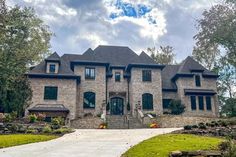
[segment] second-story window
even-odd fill
[[[115,72],[115,82],[120,82],[120,78],[121,76],[120,72]]]
[[[199,87],[201,86],[201,82],[200,75],[195,75],[195,84],[198,88]]]
[[[142,73],[142,79],[144,82],[148,82],[152,81],[151,70],[143,70]]]
[[[95,79],[95,68],[86,67],[85,70],[85,79]]]
[[[49,67],[49,72],[51,73],[55,73],[56,71],[56,65],[54,64],[50,64]]]

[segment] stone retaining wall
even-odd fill
[[[71,127],[77,129],[97,129],[99,126],[103,121],[101,118],[97,117],[85,117],[83,118],[79,118],[71,121],[70,124]]]
[[[205,117],[193,117],[181,116],[165,115],[156,118],[152,120],[150,118],[146,117],[144,119],[144,124],[150,124],[155,119],[160,126],[160,127],[164,128],[181,127],[185,126],[186,125],[196,125],[201,122],[205,122],[204,123],[208,122],[215,121],[219,120],[219,118]]]

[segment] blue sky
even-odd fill
[[[34,7],[36,12],[40,18],[44,20],[45,24],[49,25],[51,29],[55,34],[51,41],[52,51],[56,51],[61,55],[65,53],[75,53],[80,54],[90,47],[93,49],[99,45],[117,45],[128,46],[139,54],[143,49],[145,52],[148,47],[156,47],[168,45],[173,46],[177,61],[180,61],[189,55],[191,55],[194,42],[193,37],[197,32],[195,27],[196,23],[196,19],[199,19],[204,9],[208,9],[213,5],[217,3],[217,0],[49,0],[8,0],[7,3],[10,6],[17,5]]]

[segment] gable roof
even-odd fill
[[[167,91],[168,90],[177,90],[177,87],[175,83],[174,84],[176,78],[184,76],[185,77],[193,77],[194,74],[191,72],[201,72],[204,78],[205,77],[211,77],[216,78],[219,76],[216,74],[208,70],[192,58],[192,57],[189,56],[179,64],[177,65],[166,65],[162,71],[162,88]]]
[[[153,60],[144,52],[142,52],[140,56],[138,55],[128,47],[122,46],[107,46],[101,45],[99,46],[93,50],[91,49],[86,50],[82,55],[78,55],[66,54],[61,57],[67,59],[67,61],[84,61],[109,63],[112,66],[126,66],[130,64],[154,64],[158,64]]]
[[[31,74],[46,74],[46,62],[49,61],[59,61],[60,63],[60,65],[59,70],[57,74],[49,74],[52,75],[73,75],[75,76],[72,70],[71,70],[69,65],[62,59],[61,58],[55,51],[53,54],[52,54],[47,58],[39,64],[36,66],[31,70],[30,70],[28,74],[30,75]]]
[[[192,58],[193,57],[188,56],[185,60],[180,63],[180,67],[179,68],[178,73],[188,73],[192,71],[201,71],[205,74],[216,74],[208,70]]]

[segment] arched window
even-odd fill
[[[96,96],[94,92],[85,92],[84,94],[83,107],[86,108],[95,108],[95,98]]]
[[[144,93],[142,96],[142,107],[145,111],[145,109],[148,110],[152,110],[153,108],[153,95],[149,93]]]

